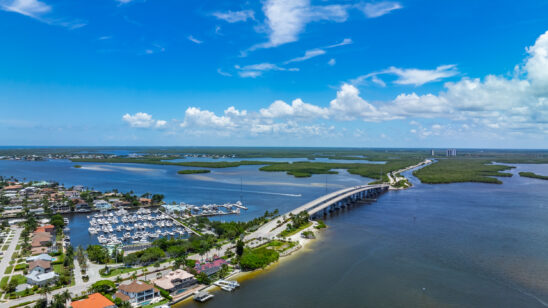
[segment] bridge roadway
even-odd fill
[[[284,214],[286,218],[291,214],[295,215],[303,211],[307,211],[311,217],[316,217],[321,216],[331,210],[345,206],[356,201],[375,197],[388,190],[390,186],[386,184],[379,184],[377,185],[363,185],[346,188],[330,193],[311,201]],[[285,224],[282,226],[278,226],[279,219],[273,219],[260,227],[255,231],[245,237],[246,240],[262,237],[271,238],[285,228]]]

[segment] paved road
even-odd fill
[[[14,236],[9,245],[7,250],[2,252],[4,253],[0,262],[0,276],[3,276],[6,269],[9,265],[9,263],[12,259],[12,256],[18,243],[21,233],[23,229],[19,228],[15,228],[14,230],[15,232]]]
[[[51,299],[53,295],[61,293],[68,289],[72,296],[79,296],[87,293],[87,291],[92,284],[98,280],[109,280],[114,281],[118,278],[116,276],[105,278],[101,277],[95,280],[92,280],[90,275],[90,280],[87,282],[83,282],[80,284],[77,283],[73,286],[67,288],[63,288],[52,291],[48,296],[48,299]],[[168,273],[171,269],[173,262],[163,264],[159,267],[152,266],[148,267],[148,271],[146,273],[141,270],[136,271],[136,275],[139,276],[145,273],[147,279],[151,279],[156,278],[156,274],[152,273],[160,270],[162,274]],[[5,304],[10,306],[17,305],[29,301],[36,301],[44,296],[40,294],[35,294],[33,295],[9,301]],[[120,275],[121,279],[128,279],[132,276],[133,272]],[[88,264],[89,268],[93,268],[95,269],[104,267],[104,265]],[[141,277],[138,279],[145,279],[145,276]],[[77,261],[75,259],[75,271]],[[108,265],[112,267],[114,265]]]

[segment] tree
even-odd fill
[[[244,251],[244,242],[242,240],[238,240],[236,247],[236,254],[241,257]]]
[[[54,225],[57,231],[58,230],[62,230],[65,224],[62,216],[58,214],[54,214],[56,215],[51,216],[50,220],[50,224]]]
[[[6,284],[3,288],[3,290],[7,293],[11,293],[16,291],[17,283],[18,282],[13,279],[11,279],[8,284]]]
[[[196,275],[196,279],[200,284],[204,284],[209,285],[211,282],[210,278],[203,272],[201,272]]]
[[[51,291],[51,287],[50,289],[49,285],[44,285],[40,290],[40,294],[44,295],[44,299],[47,306],[48,299],[48,295]]]
[[[112,293],[116,290],[116,286],[115,283],[109,280],[99,280],[91,286],[89,290],[94,293],[96,292],[104,294],[104,293],[108,293],[108,294]]]

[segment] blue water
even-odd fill
[[[216,292],[214,299],[207,303],[207,307],[453,307],[546,307],[548,302],[548,181],[517,177],[518,171],[530,171],[548,175],[548,165],[518,165],[511,173],[516,174],[511,178],[501,178],[503,185],[467,183],[439,185],[426,185],[411,177],[414,186],[411,190],[387,192],[374,203],[355,207],[327,218],[328,227],[310,248],[250,280],[243,281],[240,289],[232,293]],[[185,306],[203,306],[192,302]]]
[[[219,203],[234,202],[241,199],[248,210],[241,211],[240,215],[221,216],[223,220],[248,220],[262,215],[267,210],[277,209],[284,212],[333,190],[370,182],[371,179],[349,174],[344,170],[340,170],[338,175],[314,175],[309,178],[296,178],[283,172],[263,172],[258,170],[260,166],[245,166],[230,168],[211,169],[211,174],[179,175],[177,171],[185,168],[175,166],[128,164],[78,163],[83,167],[78,169],[73,167],[75,164],[67,160],[33,161],[16,161],[0,160],[0,175],[29,180],[43,180],[56,181],[66,186],[81,185],[101,191],[107,191],[115,188],[122,192],[132,191],[139,195],[149,192],[163,194],[166,202],[183,202],[199,205],[209,203]]]
[[[548,165],[517,165],[511,178],[501,178],[503,184],[462,183],[438,185],[422,184],[410,175],[414,187],[408,190],[387,192],[374,203],[354,207],[326,218],[327,228],[310,248],[298,253],[271,270],[242,283],[242,287],[234,293],[217,292],[208,307],[485,307],[548,307],[548,181],[518,177],[518,171],[529,171],[548,176]],[[68,185],[82,184],[101,189],[118,188],[123,191],[132,189],[140,193],[147,191],[164,193],[167,199],[195,203],[238,201],[240,193],[240,178],[243,178],[243,201],[251,209],[238,216],[228,216],[222,219],[246,219],[276,208],[285,211],[325,193],[325,178],[329,179],[327,191],[368,181],[362,178],[344,173],[334,175],[297,179],[282,173],[259,172],[257,166],[217,169],[204,177],[176,175],[177,167],[116,164],[84,164],[84,169],[70,168],[73,164],[65,161],[33,162],[0,161],[0,174],[39,180],[57,180]]]

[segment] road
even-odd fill
[[[15,228],[14,231],[14,236],[9,245],[7,250],[3,252],[2,260],[0,262],[0,276],[5,276],[4,273],[6,269],[9,265],[9,263],[12,259],[12,256],[18,243],[21,233],[23,229],[19,228]]]

